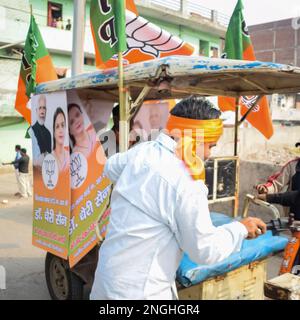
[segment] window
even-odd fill
[[[200,55],[205,56],[209,56],[209,42],[204,40],[200,40],[199,53]]]
[[[84,57],[84,65],[95,66],[95,59],[94,58]]]
[[[211,47],[210,50],[210,57],[213,58],[218,58],[219,56],[219,48],[215,47]]]
[[[63,29],[62,19],[63,21],[62,11],[63,7],[62,4],[51,2],[49,0],[48,5],[48,18],[47,25],[51,27],[60,28],[58,29]]]

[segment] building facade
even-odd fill
[[[269,61],[279,63],[288,64],[300,67],[300,17],[288,19],[250,26],[249,30],[257,59],[263,61]],[[300,94],[295,93],[290,95],[282,95],[274,94],[271,101],[272,111],[272,120],[286,123],[290,122],[291,125],[293,121],[300,124]]]

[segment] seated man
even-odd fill
[[[203,167],[202,161],[197,153],[199,143],[204,149],[204,159],[209,157],[211,148],[215,145],[222,133],[222,122],[219,118],[220,112],[207,100],[192,96],[179,102],[172,110],[167,126],[169,134],[161,132],[155,141],[140,143],[126,152],[113,155],[106,163],[104,171],[115,185],[112,195],[110,220],[106,238],[100,249],[97,269],[90,299],[173,299],[177,297],[175,282],[176,273],[184,251],[195,263],[213,264],[226,258],[232,253],[240,250],[243,240],[248,237],[253,238],[266,231],[266,225],[258,218],[246,218],[240,222],[236,221],[217,227],[213,226],[208,209],[207,188],[201,179]],[[184,137],[184,129],[190,129],[192,136]],[[190,150],[194,158],[190,157]],[[176,135],[180,131],[182,135]]]

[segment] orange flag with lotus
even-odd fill
[[[138,15],[136,7],[133,0],[126,0],[126,36],[127,48],[123,53],[123,64],[129,64],[159,58],[171,55],[192,55],[194,51],[194,47],[173,35]],[[98,45],[99,41],[97,41],[98,34],[98,30],[92,22],[95,17],[98,13],[94,11],[91,14],[91,28],[94,42],[96,59],[96,66],[99,68],[106,68],[117,67],[118,63],[118,59],[117,55],[113,56],[111,59],[104,63],[104,59],[102,59]]]

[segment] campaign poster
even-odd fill
[[[133,140],[139,135],[141,141],[154,140],[157,136],[161,130],[165,128],[169,115],[169,110],[176,104],[175,100],[157,100],[153,101],[145,101],[133,121],[130,135],[130,139]]]
[[[67,260],[69,245],[70,209],[71,194],[70,189],[70,156],[68,126],[67,98],[65,92],[55,92],[57,93],[44,94],[33,96],[31,100],[31,112],[32,118],[29,133],[32,139],[33,163],[34,195],[33,230],[33,245],[41,248]]]
[[[85,111],[97,134],[99,137],[99,133],[105,131],[111,115],[112,110],[114,106],[114,102],[110,101],[104,100],[101,93],[94,90],[88,89],[78,91],[78,95],[81,101]]]
[[[97,228],[99,228],[100,237],[104,238],[109,216],[109,210],[108,208],[111,190],[111,185],[110,181],[103,173],[106,158],[93,125],[90,120],[85,109],[86,101],[82,100],[74,89],[67,92],[70,147],[71,154],[70,159],[71,193],[71,209],[70,232],[69,261],[70,267],[74,266],[83,257],[96,245],[99,240],[97,234]],[[93,102],[89,101],[90,105]]]

